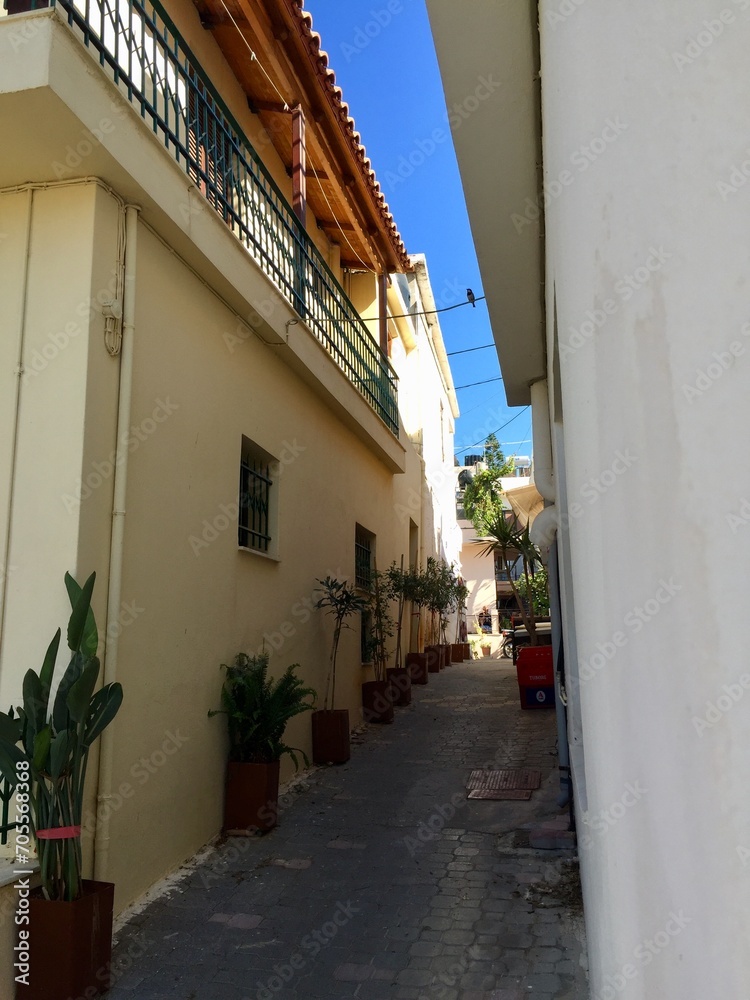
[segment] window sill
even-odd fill
[[[266,560],[278,563],[281,561],[278,555],[271,553],[267,553],[251,548],[242,546],[238,546],[238,551],[242,553],[246,553]]]

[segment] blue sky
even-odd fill
[[[424,0],[306,0],[305,9],[310,13],[361,136],[409,253],[425,253],[438,309],[465,299],[467,286],[479,297],[483,291],[448,123],[448,116]],[[459,458],[512,417],[514,422],[497,433],[506,454],[530,454],[530,412],[507,408],[502,381],[495,381],[458,391],[460,411],[455,440]],[[493,343],[485,302],[466,306],[441,314],[441,327],[448,352]],[[456,387],[500,376],[495,348],[450,357]]]

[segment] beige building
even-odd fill
[[[220,665],[240,650],[271,649],[274,670],[299,662],[305,681],[323,691],[331,622],[314,607],[317,577],[355,578],[356,552],[383,568],[395,560],[423,564],[430,554],[458,563],[460,544],[453,499],[453,432],[458,406],[437,320],[424,259],[408,257],[310,21],[297,3],[244,0],[230,13],[222,2],[155,4],[152,23],[134,5],[58,1],[55,7],[0,18],[0,301],[4,304],[0,362],[6,389],[0,395],[0,705],[19,702],[23,672],[40,664],[50,636],[68,616],[62,575],[98,573],[95,601],[105,679],[122,681],[126,699],[90,773],[85,857],[89,873],[116,883],[118,911],[215,836],[220,829],[226,744],[221,720],[206,718],[219,701]],[[363,678],[358,634],[344,633],[338,691],[356,724]],[[289,742],[310,749],[309,716],[292,722]],[[12,931],[5,893],[1,942],[8,948]]]

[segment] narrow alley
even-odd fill
[[[509,662],[487,660],[451,666],[414,691],[412,706],[398,710],[393,726],[368,726],[355,740],[352,759],[344,766],[307,771],[281,795],[279,827],[264,837],[232,839],[206,852],[165,891],[121,925],[113,958],[116,977],[110,1000],[345,1000],[522,1000],[582,1000],[586,995],[585,946],[575,851],[530,848],[528,830],[558,816],[554,712],[520,710],[515,670]],[[480,768],[535,768],[542,771],[542,786],[528,801],[466,800],[468,773]]]

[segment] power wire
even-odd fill
[[[448,357],[465,353],[467,353],[496,347],[495,342],[490,344],[451,352],[447,352]]]
[[[490,382],[499,381],[503,380],[502,376],[492,378],[473,383],[453,387],[457,390],[463,389],[480,385],[486,384]]]
[[[489,433],[479,442],[454,449],[454,455],[472,448],[478,447],[484,444],[486,437],[488,437],[492,434],[496,434],[507,427],[521,415],[530,409],[529,405],[524,407],[516,414],[502,425]]]
[[[433,310],[423,311],[417,311],[404,314],[389,315],[390,319],[401,318],[408,318],[419,315],[428,315],[442,313],[448,311],[467,305],[472,304],[470,299],[465,301],[460,302],[451,306]],[[362,319],[366,322],[371,321],[376,321],[379,317],[371,317]],[[476,302],[484,300],[487,296],[478,296],[473,300]]]

